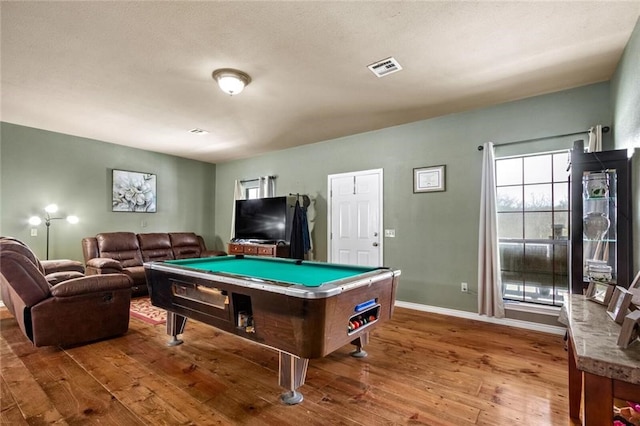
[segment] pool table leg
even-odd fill
[[[288,405],[292,405],[300,403],[303,399],[303,395],[295,390],[304,383],[309,360],[306,358],[300,358],[285,352],[279,351],[279,385],[289,391],[282,394],[281,397],[282,402]]]
[[[367,352],[363,350],[364,346],[369,343],[369,332],[364,332],[366,333],[361,334],[358,338],[352,341],[351,344],[355,345],[356,349],[352,352],[351,351],[351,356],[358,358],[363,358],[367,356]]]
[[[176,346],[182,344],[183,340],[177,338],[177,334],[183,334],[187,319],[187,318],[170,311],[167,311],[166,329],[168,335],[172,336],[172,339],[166,344],[169,346]]]

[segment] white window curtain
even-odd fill
[[[588,152],[598,152],[602,151],[602,125],[597,125],[590,128],[589,131],[589,136],[588,149],[587,147]]]
[[[235,180],[234,189],[234,196],[232,206],[231,229],[230,236],[230,240],[233,240],[235,237],[235,230],[236,200],[242,200],[246,197],[244,195],[245,193],[244,188],[242,182],[238,180]]]
[[[481,196],[479,230],[478,281],[478,313],[489,317],[504,318],[504,307],[502,295],[502,284],[500,266],[497,220],[495,165],[495,157],[493,143],[489,142],[483,144],[483,161],[481,185]]]
[[[266,198],[275,196],[275,176],[265,176],[259,178],[259,198]]]

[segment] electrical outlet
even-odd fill
[[[461,285],[461,292],[466,292],[464,293],[468,292],[468,283],[464,282],[462,282]]]

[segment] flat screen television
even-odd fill
[[[237,200],[235,214],[235,240],[242,240],[273,243],[284,242],[288,243],[290,240],[291,228],[291,221],[294,205],[291,204],[292,197],[274,197],[267,198],[244,200]]]

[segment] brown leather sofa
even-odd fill
[[[115,273],[124,273],[131,277],[133,283],[132,290],[134,296],[138,296],[148,294],[143,262],[177,259],[207,257],[226,255],[224,251],[213,251],[207,250],[203,238],[195,233],[147,233],[137,234],[130,232],[99,233],[94,237],[87,237],[82,240],[83,254],[88,275]]]
[[[128,330],[131,293],[131,279],[123,274],[92,276],[84,276],[63,281],[55,285],[50,285],[38,264],[38,259],[27,246],[19,242],[0,239],[0,293],[4,304],[15,318],[24,334],[37,346],[70,346],[111,337],[123,334]]]

